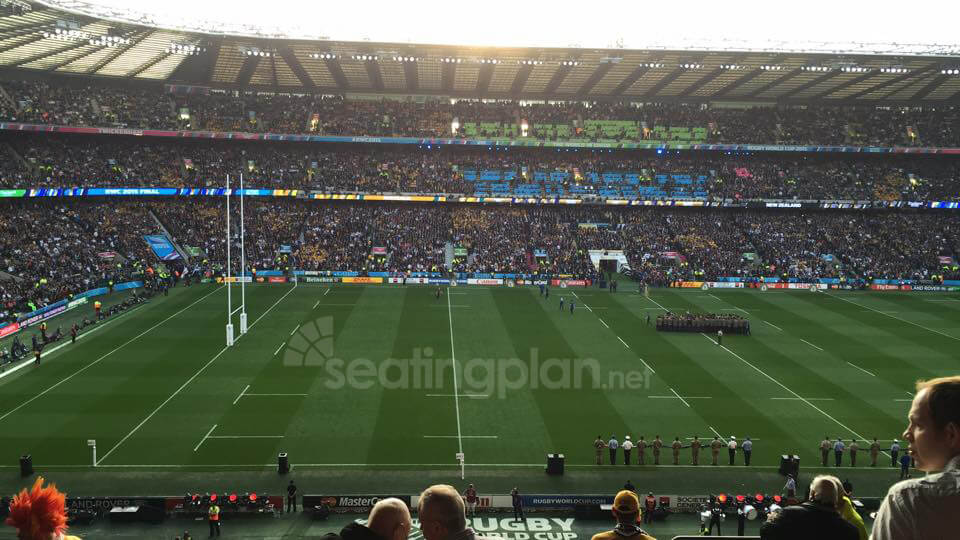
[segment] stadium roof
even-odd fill
[[[672,49],[489,47],[270,38],[228,34],[209,34],[123,22],[66,11],[23,0],[0,0],[0,68],[29,70],[35,72],[293,92],[428,95],[475,98],[624,100],[645,101],[775,101],[787,103],[933,104],[960,104],[960,57],[953,48],[866,45],[839,53],[802,51],[794,44],[782,43],[779,51],[752,50],[745,44],[732,43],[722,48],[689,47]]]

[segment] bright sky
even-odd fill
[[[159,21],[166,17],[180,24],[206,20],[289,29],[293,35],[321,35],[337,40],[512,46],[611,47],[620,38],[625,48],[647,48],[654,44],[673,45],[689,40],[720,42],[725,39],[780,40],[941,44],[954,45],[959,43],[960,0],[905,2],[898,0],[684,0],[571,1],[493,0],[462,2],[451,0],[346,0],[86,0],[95,4],[144,11]]]

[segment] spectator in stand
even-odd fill
[[[809,500],[799,505],[786,507],[769,515],[767,521],[760,527],[760,537],[764,540],[785,540],[819,538],[829,538],[835,540],[858,540],[858,533],[856,527],[842,518],[839,513],[842,503],[842,487],[839,480],[833,476],[819,475],[811,482]]]
[[[81,540],[77,537],[65,535],[67,528],[67,511],[65,503],[65,494],[59,492],[53,484],[43,487],[44,477],[38,477],[29,491],[25,488],[18,494],[14,496],[9,505],[9,513],[5,523],[17,530],[17,537],[23,540]]]
[[[729,108],[704,106],[699,103],[643,104],[603,102],[527,103],[462,99],[451,103],[440,98],[423,102],[409,102],[386,98],[379,100],[353,100],[338,96],[287,95],[214,89],[205,94],[173,94],[157,89],[118,88],[95,81],[56,80],[49,83],[9,80],[2,84],[16,106],[0,108],[0,120],[57,125],[289,133],[365,136],[402,136],[428,138],[477,136],[484,139],[507,137],[549,140],[608,141],[692,140],[692,129],[700,128],[702,142],[818,145],[957,146],[959,109],[950,106],[920,107],[841,107],[829,106]],[[631,122],[633,129],[597,130],[589,125],[593,120],[615,120]],[[683,135],[671,132],[672,127],[686,128]],[[461,124],[456,133],[451,130],[454,118]],[[525,122],[528,126],[526,135],[519,126]],[[477,131],[468,132],[468,123]]]
[[[484,540],[484,537],[478,536],[467,524],[463,499],[456,489],[448,485],[434,485],[429,487],[421,493],[418,506],[418,516],[420,524],[420,528],[425,540]]]
[[[401,500],[394,498],[387,498],[379,501],[374,505],[369,514],[366,525],[352,522],[343,527],[339,534],[330,533],[322,537],[328,540],[407,540],[412,529],[412,519],[407,505]]]
[[[898,540],[955,538],[960,527],[960,515],[957,511],[960,506],[960,375],[917,382],[917,389],[908,416],[908,424],[903,436],[910,446],[909,452],[915,460],[917,469],[929,473],[924,477],[902,481],[891,487],[880,508],[873,525],[872,538],[876,540]]]
[[[620,539],[643,540],[656,540],[637,525],[641,522],[641,513],[639,500],[637,495],[634,491],[622,490],[615,497],[612,512],[616,525],[612,530],[594,534],[591,540],[615,540]]]

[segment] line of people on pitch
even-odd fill
[[[753,445],[753,441],[749,437],[745,437],[741,444],[734,435],[725,441],[718,436],[706,443],[695,436],[686,443],[682,442],[679,436],[669,445],[673,456],[673,465],[680,465],[680,454],[681,450],[690,448],[691,452],[691,465],[699,465],[699,457],[701,449],[706,448],[710,450],[712,459],[711,465],[718,465],[719,456],[723,448],[727,449],[729,466],[735,465],[737,451],[742,452],[744,465],[749,466],[751,461]],[[660,465],[660,457],[662,449],[667,445],[658,434],[653,441],[647,442],[643,435],[635,442],[627,434],[621,444],[613,434],[606,442],[599,434],[593,444],[595,450],[597,466],[603,464],[602,455],[605,448],[609,453],[609,464],[614,466],[617,462],[617,454],[619,449],[623,449],[623,465],[632,465],[631,457],[633,450],[637,450],[636,465],[646,465],[646,450],[650,447],[653,459],[653,465]]]
[[[851,439],[848,445],[841,438],[832,441],[827,435],[820,443],[819,447],[821,454],[821,465],[825,467],[829,466],[829,455],[832,449],[834,456],[834,462],[836,467],[842,466],[844,452],[849,452],[849,466],[857,467],[857,457],[860,447],[857,439]],[[891,459],[891,467],[901,466],[901,478],[909,478],[909,468],[913,465],[911,458],[909,444],[906,450],[901,454],[902,448],[898,439],[894,439],[888,451]],[[869,447],[870,461],[870,467],[876,467],[882,450],[878,439],[874,438]]]

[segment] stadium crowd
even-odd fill
[[[666,285],[679,280],[712,280],[723,276],[868,279],[877,278],[938,280],[960,278],[955,262],[960,254],[960,220],[950,212],[860,211],[775,211],[719,209],[641,209],[594,207],[429,205],[425,204],[328,202],[254,198],[245,202],[246,269],[284,269],[409,272],[443,272],[448,264],[454,272],[567,274],[585,278],[597,277],[588,250],[623,250],[636,277],[652,285]],[[225,267],[224,206],[218,199],[191,199],[109,202],[92,200],[67,202],[24,200],[4,202],[0,214],[0,253],[3,307],[7,315],[50,303],[103,282],[118,281],[158,261],[142,237],[161,230],[151,214],[156,216],[180,247],[196,254],[188,267],[215,272]],[[233,205],[233,272],[239,272],[238,205]],[[455,248],[465,249],[467,255],[453,256]]]
[[[208,141],[168,141],[106,136],[0,135],[0,153],[5,149],[9,159],[0,161],[0,188],[57,187],[221,187],[230,173],[235,182],[242,171],[247,187],[315,190],[332,192],[459,194],[546,196],[611,196],[617,198],[668,198],[844,200],[960,200],[956,187],[960,179],[960,162],[950,156],[732,155],[721,152],[676,152],[583,150],[566,153],[543,149],[488,150],[484,147],[400,148],[371,145],[320,145],[311,143]],[[483,181],[480,173],[490,173],[499,180]]]
[[[168,93],[158,86],[123,87],[68,81],[46,82],[9,80],[1,85],[16,106],[0,108],[0,120],[55,125],[289,133],[361,136],[403,136],[427,138],[467,135],[465,123],[486,123],[476,134],[486,138],[521,134],[518,128],[526,122],[530,135],[545,139],[614,140],[662,140],[655,127],[704,128],[707,138],[700,142],[779,144],[914,146],[960,147],[960,109],[952,107],[905,108],[839,107],[828,106],[727,108],[697,104],[648,104],[591,102],[523,103],[513,101],[439,100],[420,102],[393,100],[350,100],[340,97],[213,90],[206,93],[180,94]],[[607,120],[635,122],[639,130],[599,133],[584,129],[586,121]],[[568,131],[540,129],[536,126],[570,126]],[[455,119],[461,126],[455,134],[452,129]]]

